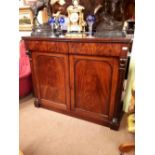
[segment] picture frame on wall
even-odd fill
[[[33,14],[29,6],[24,6],[26,7],[20,7],[19,10],[19,31],[31,31],[33,26]]]

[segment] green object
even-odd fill
[[[134,82],[135,84],[135,64],[134,59],[131,58],[129,69],[129,71],[127,85],[125,93],[124,101],[123,110],[126,112],[128,112],[128,109],[129,107],[132,94],[132,90],[135,86]]]

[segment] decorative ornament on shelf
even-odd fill
[[[98,37],[125,37],[123,30],[122,32],[124,20],[125,2],[124,0],[105,0],[104,5],[105,9],[100,13],[100,17],[97,25],[96,30],[95,36]]]
[[[79,35],[82,34],[84,32],[85,32],[86,21],[85,23],[84,18],[83,10],[86,9],[81,5],[79,4],[79,0],[72,0],[73,5],[69,5],[67,9],[68,15],[68,20],[67,33],[68,31],[67,35],[70,36],[81,36],[83,35]]]
[[[88,25],[88,29],[89,33],[88,31],[88,37],[91,38],[93,37],[93,33],[92,35],[93,31],[92,28],[93,30],[93,25],[95,22],[95,16],[93,15],[88,15],[86,19]]]
[[[34,17],[33,18],[33,27],[31,35],[34,36],[49,36],[51,31],[51,27],[49,23],[48,22],[46,23],[41,24],[38,19],[38,15],[40,11],[41,11],[45,8],[46,8],[48,16],[48,17],[52,17],[52,14],[50,8],[50,0],[36,0],[32,2],[30,6]]]
[[[48,22],[51,26],[51,37],[56,37],[54,32],[55,22],[55,18],[54,17],[50,17],[48,21]]]
[[[65,18],[62,16],[61,15],[58,19],[59,26],[60,30],[60,34],[59,37],[63,38],[64,37],[62,28],[65,22]]]

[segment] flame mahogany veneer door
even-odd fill
[[[75,56],[70,56],[70,74],[71,96],[71,110],[75,113],[88,119],[90,119],[96,121],[100,121],[100,123],[108,123],[112,118],[113,117],[115,101],[115,97],[117,85],[118,77],[118,60],[114,58],[107,57]]]
[[[69,109],[69,97],[70,93],[69,92],[69,83],[68,74],[69,76],[68,67],[68,56],[66,55],[61,54],[41,53],[37,52],[33,52],[32,55],[32,59],[34,74],[35,86],[37,89],[37,94],[38,98],[41,102],[40,104],[43,106],[47,107],[61,110],[65,110]]]

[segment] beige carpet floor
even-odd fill
[[[114,131],[109,129],[109,128],[86,121],[68,116],[58,113],[41,108],[35,108],[33,104],[34,98],[30,95],[25,98],[20,99],[20,111],[19,109],[20,115],[20,131],[19,135],[20,149],[23,151],[24,155],[119,155],[118,147],[121,143],[134,141],[133,135],[127,132],[126,120],[126,116],[123,117],[119,131]],[[127,155],[134,155],[133,152]]]

